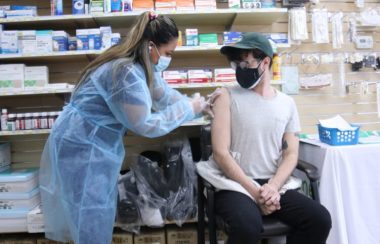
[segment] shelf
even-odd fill
[[[72,89],[73,88],[54,88],[56,89],[48,88],[43,88],[39,89],[33,89],[27,90],[29,89],[10,90],[9,91],[3,90],[0,91],[0,97],[7,96],[11,96],[30,95],[51,94],[71,93]]]
[[[174,19],[178,26],[187,26],[190,24],[194,26],[210,26],[214,25],[219,26],[224,26],[227,30],[233,25],[239,25],[272,24],[273,22],[287,14],[287,8],[263,8],[261,9],[226,9],[204,10],[182,11],[156,11],[156,13],[166,15]],[[103,14],[81,15],[44,16],[30,17],[21,17],[6,19],[0,19],[0,24],[6,25],[7,29],[16,28],[29,28],[34,26],[56,28],[63,29],[81,27],[89,28],[110,25],[115,28],[122,27],[124,28],[129,27],[142,12],[143,11],[134,11],[132,12]]]
[[[49,134],[51,131],[51,129],[38,129],[36,130],[28,130],[10,131],[0,131],[0,136],[9,136],[28,135],[36,135]],[[205,125],[211,123],[207,120],[205,120],[202,118],[203,119],[198,119],[191,121],[186,122],[180,126],[186,127],[193,126],[198,126]]]
[[[49,134],[51,130],[49,129],[41,129],[37,130],[28,130],[10,131],[0,131],[0,136],[8,136],[25,135],[32,135],[45,134]]]

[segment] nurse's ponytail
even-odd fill
[[[90,73],[103,64],[115,59],[126,58],[126,62],[130,62],[132,60],[141,64],[144,69],[148,85],[150,88],[153,80],[153,71],[149,53],[149,42],[152,41],[158,46],[169,43],[174,38],[178,38],[178,30],[174,21],[169,17],[162,15],[156,15],[151,12],[143,12],[137,19],[135,24],[127,34],[124,41],[118,45],[112,47],[100,55],[88,65],[82,73],[75,89],[80,86],[82,82]]]

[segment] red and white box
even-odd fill
[[[218,68],[214,70],[214,81],[217,82],[235,82],[236,80],[235,70],[234,70],[231,68]]]
[[[188,70],[188,82],[191,83],[207,83],[212,82],[212,71],[209,69],[198,69],[194,70]]]
[[[183,70],[170,70],[168,71],[164,71],[163,74],[163,78],[167,83],[172,84],[181,84],[188,83],[188,75],[187,71]]]

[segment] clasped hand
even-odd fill
[[[264,215],[268,215],[281,208],[280,203],[280,195],[276,187],[270,183],[265,183],[267,184],[262,185],[259,190],[260,195],[258,200],[258,204],[261,210]]]

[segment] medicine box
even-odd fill
[[[2,53],[5,54],[18,53],[19,49],[18,44],[18,31],[2,31],[1,34],[1,45]]]
[[[0,233],[6,233],[23,232],[27,232],[27,215],[29,211],[30,210],[9,210],[1,209],[0,212]]]
[[[186,45],[189,46],[197,46],[199,45],[198,38],[198,29],[186,29],[186,33],[185,31],[186,37]]]
[[[37,48],[36,31],[34,30],[28,30],[24,31],[18,31],[18,42],[19,42],[18,46],[20,51],[24,54],[28,54],[35,53]]]
[[[7,17],[7,18],[22,17],[28,16],[29,17],[33,17],[37,16],[37,12],[35,10],[31,9],[26,9],[24,10],[6,10],[5,13]]]
[[[38,168],[16,169],[11,168],[5,171],[0,172],[0,193],[29,193],[38,186]]]
[[[0,88],[6,89],[23,88],[24,80],[24,71],[25,65],[23,64],[3,64],[5,65],[0,65]]]
[[[177,12],[178,11],[194,11],[194,2],[191,0],[177,0],[176,3]]]
[[[163,11],[175,11],[176,9],[176,1],[174,0],[155,0],[155,8],[158,12],[158,10]]]
[[[104,11],[104,1],[102,0],[90,0],[90,13],[103,13]]]
[[[11,162],[11,152],[10,147],[11,147],[9,142],[0,142],[0,172],[8,168]],[[0,183],[0,193],[1,191],[1,181]]]
[[[223,32],[223,41],[224,45],[234,44],[235,43],[239,41],[240,41],[241,37],[242,37],[242,33],[240,32]]]
[[[78,29],[77,31],[76,29],[77,46],[77,50],[89,50],[89,29]]]
[[[176,84],[187,83],[188,81],[188,76],[187,71],[183,70],[171,70],[167,71],[164,71],[163,74],[163,78],[167,83],[172,84]]]
[[[188,70],[188,82],[191,83],[205,83],[212,82],[212,71],[209,69],[199,69],[195,70]]]
[[[120,43],[121,39],[120,33],[112,33],[111,38],[111,46],[116,45]]]
[[[53,50],[53,31],[49,30],[38,30],[36,31],[37,53],[51,53]]]
[[[203,10],[216,9],[216,1],[214,0],[195,0],[195,8],[198,10]]]
[[[94,28],[92,29],[88,29],[87,31],[88,37],[88,49],[91,50],[100,50],[102,45],[101,40],[101,33],[99,28]]]
[[[235,72],[232,68],[216,68],[214,71],[214,81],[217,82],[232,82],[236,81],[236,77]]]
[[[47,66],[27,66],[25,67],[24,80],[24,88],[35,88],[44,87],[48,82],[49,71]]]
[[[52,36],[53,34],[53,51],[67,51],[68,49],[68,36],[66,32],[64,31],[53,31]]]
[[[202,46],[210,47],[213,46],[217,46],[218,44],[218,35],[216,33],[213,33],[209,34],[199,34],[199,45]]]
[[[39,188],[36,188],[31,191],[26,193],[2,192],[0,194],[0,209],[17,210],[29,210],[41,203],[41,200],[39,192]]]

